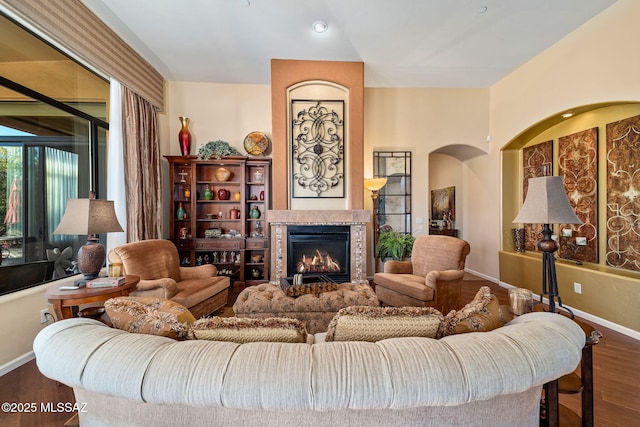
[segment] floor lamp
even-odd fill
[[[378,258],[376,250],[378,231],[377,216],[378,218],[378,194],[379,190],[385,186],[387,182],[387,178],[368,178],[364,180],[364,184],[365,188],[371,191],[371,196],[373,204],[373,243],[374,265],[374,272],[378,273]]]
[[[563,306],[558,290],[554,255],[558,248],[558,243],[551,238],[552,234],[550,224],[582,224],[582,222],[576,215],[571,207],[564,188],[562,176],[549,176],[548,177],[530,178],[528,182],[528,189],[525,201],[519,213],[513,222],[518,223],[543,224],[542,238],[537,245],[543,256],[542,261],[542,292],[540,296],[540,303],[545,295],[549,299],[549,312],[556,312],[556,299],[559,306],[569,312],[573,319],[573,311]]]

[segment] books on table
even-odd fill
[[[97,288],[112,287],[116,287],[122,285],[125,281],[125,276],[120,276],[118,277],[99,277],[91,280],[86,283],[87,288]]]

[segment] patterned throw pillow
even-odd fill
[[[232,342],[241,344],[251,342],[270,342],[303,343],[307,342],[307,332],[303,323],[297,319],[281,318],[229,318],[212,317],[197,320],[191,327],[188,335],[189,339],[195,339]]]
[[[388,338],[407,337],[422,337],[435,338],[439,337],[439,332],[443,318],[442,314],[433,307],[385,307],[351,306],[340,310],[329,324],[325,341],[363,341],[374,342]]]
[[[115,328],[134,333],[140,333],[158,335],[176,339],[186,339],[189,327],[196,319],[187,308],[171,300],[153,297],[118,297],[107,300],[104,305],[106,312]]]
[[[460,310],[453,310],[445,316],[443,324],[443,336],[472,332],[483,332],[492,330],[502,326],[502,322],[500,314],[500,305],[498,299],[492,294],[488,286],[483,286],[479,290],[472,301]]]

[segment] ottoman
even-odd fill
[[[363,284],[344,283],[338,285],[338,289],[334,291],[303,295],[296,298],[286,296],[285,292],[278,286],[270,283],[265,283],[259,285],[246,288],[239,294],[233,307],[236,317],[246,317],[257,318],[280,317],[295,318],[305,323],[308,333],[326,332],[328,326],[330,322],[340,309],[351,306],[368,306],[379,307],[379,301],[370,286]]]

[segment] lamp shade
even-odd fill
[[[377,191],[379,190],[386,185],[387,181],[387,180],[386,176],[385,178],[370,178],[364,179],[364,184],[365,188],[371,191]]]
[[[93,199],[68,199],[66,210],[60,223],[53,233],[54,234],[83,235],[89,235],[124,231],[119,223],[115,213],[113,201]]]
[[[512,222],[516,223],[543,224],[582,224],[582,222],[576,215],[571,207],[564,188],[563,182],[563,178],[558,176],[545,176],[547,177],[530,178],[528,182],[528,191],[522,207],[518,215]]]

